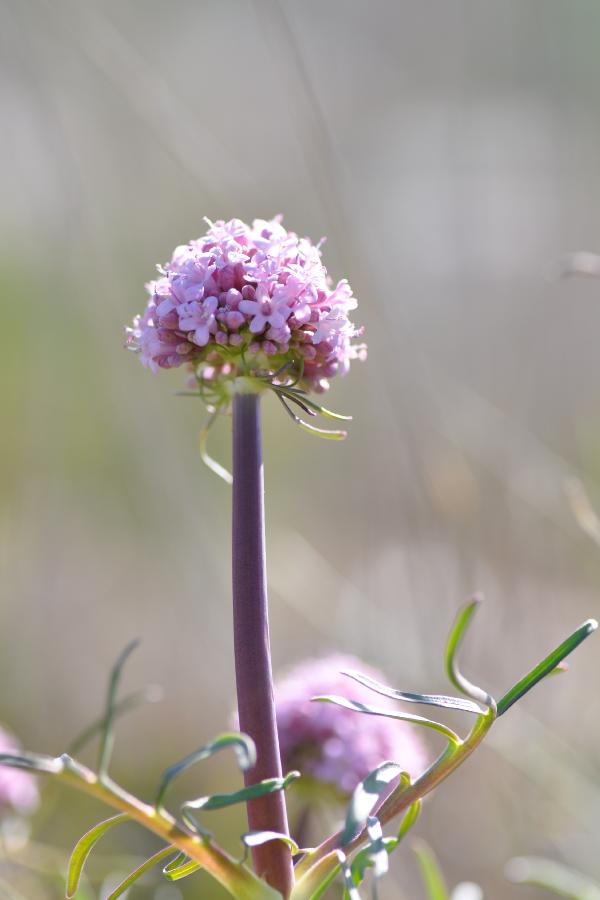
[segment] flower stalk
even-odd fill
[[[240,729],[255,741],[257,753],[257,764],[245,773],[246,785],[269,778],[279,778],[282,774],[277,728],[270,652],[267,597],[264,510],[264,490],[260,414],[260,397],[256,392],[236,393],[233,402],[233,478],[232,543],[234,648],[239,722]],[[290,895],[293,884],[293,868],[290,848],[282,841],[273,841],[252,848],[255,871],[286,898]],[[253,830],[289,834],[284,793],[280,792],[250,800],[247,805],[249,827]]]

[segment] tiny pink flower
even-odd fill
[[[212,383],[246,374],[272,375],[287,362],[293,367],[303,358],[302,387],[320,392],[328,387],[328,377],[347,372],[351,360],[363,357],[352,341],[360,333],[347,316],[357,303],[345,278],[333,286],[321,259],[321,242],[317,246],[285,229],[280,216],[270,220],[256,219],[251,226],[237,219],[209,223],[206,235],[174,249],[170,262],[158,269],[160,276],[146,286],[150,297],[143,315],[136,317],[127,332],[127,346],[139,354],[142,363],[153,371],[187,364],[196,379],[205,377],[203,367],[210,367]]]
[[[239,305],[240,311],[247,314],[251,317],[249,328],[251,333],[256,334],[262,332],[268,324],[275,328],[282,328],[291,314],[291,310],[288,304],[286,295],[276,295],[270,296],[268,290],[265,285],[261,284],[257,288],[254,300],[242,300]]]
[[[192,342],[201,347],[205,346],[209,341],[211,332],[215,324],[215,311],[218,305],[217,297],[208,297],[203,302],[193,301],[189,303],[182,304],[179,311],[179,328],[186,332],[194,332],[188,337]]]

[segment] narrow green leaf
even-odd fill
[[[364,675],[353,670],[345,670],[341,673],[378,694],[397,700],[458,710],[481,715],[481,708],[474,702],[461,698],[442,695],[420,694],[400,691],[389,687],[368,676]]]
[[[461,672],[458,664],[457,653],[473,617],[481,602],[480,596],[475,596],[460,610],[451,629],[446,643],[445,656],[446,670],[450,681],[459,691],[482,705],[493,709],[495,704],[493,698],[485,691],[468,680]]]
[[[357,712],[370,715],[381,716],[411,723],[432,729],[442,734],[454,745],[459,746],[462,741],[455,732],[444,724],[413,714],[398,712],[388,709],[370,706],[335,695],[312,697],[312,701],[319,702],[327,702]]]
[[[217,409],[209,418],[206,424],[201,430],[199,437],[199,446],[201,459],[210,470],[229,485],[233,485],[233,475],[224,467],[209,455],[207,448],[207,444],[209,432],[219,413]]]
[[[181,808],[182,819],[189,828],[201,834],[207,835],[193,815],[192,811],[221,809],[233,805],[244,802],[286,789],[295,780],[300,777],[300,772],[292,771],[283,778],[277,778],[267,779],[234,792],[225,794],[215,794],[184,803]]]
[[[114,825],[121,823],[130,819],[128,814],[123,813],[108,819],[100,823],[83,835],[76,845],[69,860],[67,879],[67,888],[66,895],[69,900],[76,894],[85,863],[96,842]]]
[[[114,721],[131,711],[146,703],[156,703],[162,698],[162,689],[157,685],[149,685],[148,687],[130,694],[114,705]],[[74,756],[104,729],[105,723],[105,716],[101,716],[85,728],[68,746],[67,753]]]
[[[98,764],[98,775],[101,781],[107,774],[114,742],[114,734],[113,727],[116,709],[116,697],[123,668],[129,656],[139,644],[139,640],[133,640],[124,649],[117,660],[110,674],[105,711],[102,724]]]
[[[447,888],[444,879],[434,855],[430,848],[424,842],[420,841],[414,844],[413,849],[417,857],[422,877],[426,888],[428,900],[449,900]]]
[[[336,850],[344,883],[344,900],[361,900],[360,894],[354,882],[351,867],[348,865],[346,855],[340,850]]]
[[[199,863],[190,859],[184,854],[179,854],[176,858],[163,868],[163,874],[169,881],[177,881],[194,873],[203,868]]]
[[[172,854],[174,849],[171,845],[159,851],[143,863],[137,868],[112,892],[108,896],[105,900],[116,900],[136,881],[167,856]]]
[[[405,786],[410,783],[410,779],[399,764],[387,760],[371,772],[354,790],[349,804],[343,829],[339,841],[340,846],[343,847],[350,843],[364,828],[379,797],[384,793],[395,778],[399,777]]]
[[[585,622],[571,635],[526,675],[502,697],[497,706],[498,716],[502,715],[516,702],[527,693],[540,681],[548,675],[552,673],[561,662],[568,655],[591,634],[597,629],[598,624],[594,619],[590,619]]]
[[[247,735],[236,732],[230,732],[221,735],[211,742],[195,751],[167,769],[162,776],[155,804],[158,809],[162,807],[166,792],[172,781],[182,773],[197,763],[210,757],[221,750],[232,747],[235,753],[238,765],[243,772],[255,766],[256,760],[256,748],[253,740]]]
[[[412,804],[408,808],[403,818],[398,831],[396,839],[398,843],[403,840],[406,835],[415,824],[419,817],[422,806],[422,801],[419,799]]]
[[[367,821],[367,831],[370,841],[370,845],[369,849],[375,878],[380,878],[388,872],[389,868],[389,864],[388,853],[385,847],[381,824],[376,817],[370,817]]]
[[[290,849],[293,855],[297,854],[300,848],[296,842],[288,835],[273,831],[266,830],[264,831],[251,831],[241,835],[241,839],[245,846],[249,848],[256,847],[275,840],[285,843]]]
[[[60,774],[64,769],[64,764],[60,757],[56,758],[46,756],[38,754],[26,753],[19,754],[13,753],[0,753],[0,765],[5,765],[9,767],[29,770],[45,774]]]
[[[580,873],[554,861],[535,857],[519,857],[511,860],[506,867],[506,877],[514,883],[540,887],[556,895],[575,900],[600,900],[600,885]]]
[[[306,396],[306,392],[294,390],[286,386],[276,388],[287,397],[297,402],[301,402],[311,409],[315,413],[334,420],[347,421],[352,421],[353,417],[336,413],[316,403]]]
[[[318,900],[323,896],[330,885],[338,875],[339,870],[339,858],[336,850],[323,857],[306,871],[303,875],[299,877],[294,886],[290,900]],[[332,865],[332,860],[335,856],[338,861],[337,865]]]
[[[352,862],[351,868],[353,875],[354,882],[358,887],[362,882],[368,868],[372,866],[371,849],[370,845],[361,849],[355,856]],[[382,837],[381,842],[381,846],[389,856],[399,843],[396,837]]]
[[[389,855],[393,852],[416,822],[420,812],[422,801],[418,800],[410,805],[403,818],[396,837],[382,837],[378,842],[377,849],[384,850]],[[354,858],[351,867],[356,885],[360,885],[365,875],[366,869],[372,865],[372,849],[370,845],[360,850]]]
[[[298,426],[309,433],[324,438],[334,440],[344,440],[347,436],[347,432],[340,430],[321,429],[311,425],[303,420],[295,414],[287,404],[286,400],[280,393],[276,392],[279,399],[287,413]]]

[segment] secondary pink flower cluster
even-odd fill
[[[256,219],[250,227],[239,219],[209,223],[207,235],[175,249],[171,261],[159,269],[160,277],[146,286],[151,297],[144,313],[134,319],[132,328],[127,329],[129,347],[140,353],[141,362],[153,371],[191,363],[197,375],[206,379],[243,374],[240,367],[242,351],[251,374],[273,374],[289,361],[303,362],[303,382],[315,390],[326,390],[330,376],[347,373],[351,359],[365,356],[365,347],[353,345],[353,338],[360,334],[347,315],[358,304],[346,279],[333,285],[322,262],[320,246],[285,229],[278,216],[270,221]]]
[[[27,813],[32,812],[38,804],[39,796],[34,776],[24,770],[0,765],[0,817],[3,811],[9,811],[19,813]],[[4,729],[0,728],[0,753],[19,753],[20,748],[15,738]]]
[[[286,677],[276,682],[275,695],[281,755],[284,772],[297,768],[303,775],[332,786],[345,795],[350,794],[357,784],[382,762],[389,760],[397,762],[414,778],[421,774],[427,766],[426,751],[414,726],[382,717],[364,715],[327,703],[311,702],[311,697],[334,694],[380,707],[399,708],[393,702],[379,696],[341,674],[342,670],[354,669],[379,681],[385,680],[381,673],[351,656],[336,655],[320,659],[304,661],[289,671]]]

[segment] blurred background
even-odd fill
[[[164,698],[119,722],[113,776],[149,798],[163,768],[228,727],[234,701],[230,599],[230,491],[198,460],[197,435],[206,413],[198,402],[173,396],[184,380],[181,370],[153,376],[123,349],[123,327],[145,304],[144,284],[176,245],[204,233],[203,217],[253,219],[283,212],[286,226],[315,240],[327,234],[323,257],[334,279],[347,276],[361,303],[354,318],[365,325],[370,358],[332,386],[327,405],[355,416],[345,445],[322,442],[296,430],[272,399],[264,403],[271,625],[275,668],[330,651],[351,652],[383,670],[390,684],[409,690],[446,690],[441,658],[445,634],[458,606],[475,589],[486,597],[464,655],[466,670],[493,692],[501,693],[585,618],[599,615],[600,549],[576,521],[567,486],[578,477],[592,503],[600,505],[600,282],[560,276],[566,252],[600,249],[600,8],[594,0],[364,2],[360,0],[223,2],[136,0],[2,0],[0,89],[4,125],[0,151],[1,410],[0,415],[0,719],[32,750],[56,755],[102,709],[109,667],[129,638],[143,639],[126,672],[124,691],[149,683],[162,684]],[[475,880],[494,899],[546,896],[506,881],[503,867],[513,855],[543,854],[600,878],[597,825],[600,808],[599,650],[593,639],[573,657],[570,674],[540,686],[498,724],[487,745],[428,802],[416,832],[433,846],[450,884]],[[0,864],[5,896],[44,900],[60,897],[64,853],[106,811],[94,802],[48,785],[45,804],[33,823],[33,847]],[[90,871],[94,898],[134,859],[157,849],[151,838],[132,825],[106,837]],[[186,777],[172,799],[238,784],[233,761],[204,763]],[[131,896],[169,900],[226,896],[200,874],[179,889],[150,879]],[[385,898],[423,897],[409,848],[395,856]],[[219,819],[230,847],[245,825],[241,810]],[[214,456],[229,460],[229,421],[221,422],[212,441]]]

